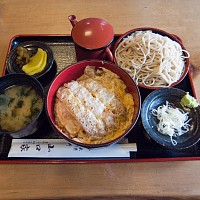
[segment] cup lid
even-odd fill
[[[109,23],[102,19],[96,18],[86,18],[76,23],[72,30],[71,35],[73,39],[76,44],[82,47],[90,50],[94,49],[98,49],[106,46],[110,44],[112,41],[114,37],[114,33],[113,28]]]

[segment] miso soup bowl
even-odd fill
[[[116,65],[112,63],[99,60],[88,60],[86,61],[81,61],[72,65],[65,69],[57,75],[57,76],[53,81],[49,89],[47,96],[46,103],[46,107],[47,115],[54,130],[59,134],[65,139],[71,143],[88,148],[90,148],[105,147],[110,145],[116,143],[125,137],[132,129],[135,125],[138,119],[140,113],[141,101],[140,94],[139,90],[137,86],[130,76],[123,70]],[[118,137],[108,142],[97,144],[87,144],[76,141],[70,138],[67,134],[62,132],[55,122],[54,107],[56,93],[60,86],[62,86],[64,83],[69,82],[78,78],[82,75],[83,75],[85,69],[87,65],[91,66],[95,66],[97,68],[102,67],[107,69],[113,72],[118,75],[125,84],[127,87],[127,92],[131,93],[133,97],[135,105],[134,106],[134,112],[132,122],[129,128],[122,134]]]
[[[36,117],[32,122],[21,129],[17,131],[13,132],[5,131],[0,129],[0,135],[5,134],[9,134],[11,137],[16,138],[21,138],[32,134],[37,131],[40,127],[42,123],[45,112],[44,109],[44,105],[45,101],[44,100],[45,96],[43,87],[37,79],[28,75],[19,73],[20,74],[8,74],[2,77],[0,77],[0,94],[2,94],[4,90],[12,86],[17,85],[26,85],[30,86],[35,89],[39,96],[40,95],[41,96],[43,103],[42,107],[40,111]]]
[[[118,40],[116,42],[114,46],[114,62],[120,67],[121,67],[119,63],[117,62],[116,55],[116,51],[118,47],[124,39],[136,32],[139,31],[151,31],[156,34],[158,34],[162,36],[167,37],[172,40],[178,43],[184,51],[183,50],[183,55],[188,58],[185,58],[185,66],[181,75],[177,81],[173,83],[169,86],[148,86],[143,84],[139,84],[138,82],[138,86],[144,88],[152,90],[160,89],[164,87],[172,87],[178,84],[184,79],[188,72],[190,64],[189,57],[185,51],[186,50],[183,44],[183,43],[182,39],[178,36],[174,34],[169,33],[163,30],[157,28],[147,27],[142,27],[140,28],[136,28],[128,31],[120,36]],[[131,60],[130,61],[131,63]]]

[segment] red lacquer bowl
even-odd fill
[[[141,104],[141,100],[140,93],[137,86],[130,76],[123,70],[114,64],[112,63],[98,60],[88,60],[86,61],[82,61],[72,65],[60,72],[51,84],[47,95],[46,106],[47,115],[49,119],[52,126],[56,132],[71,143],[73,143],[77,145],[89,148],[103,147],[116,143],[123,138],[129,133],[136,123],[138,119],[140,112]],[[55,122],[54,111],[54,103],[55,95],[59,87],[63,85],[63,84],[72,80],[75,80],[83,74],[84,72],[85,67],[89,65],[91,66],[95,66],[96,68],[103,67],[117,74],[123,81],[127,87],[127,92],[131,93],[133,97],[135,103],[134,108],[134,114],[133,118],[132,123],[126,132],[125,132],[117,138],[108,142],[99,144],[86,144],[75,141],[62,132],[56,124]]]
[[[148,27],[144,27],[142,28],[136,28],[128,31],[122,35],[121,36],[116,42],[114,48],[114,61],[117,65],[117,61],[115,55],[116,50],[119,45],[123,40],[123,39],[128,37],[130,35],[137,31],[145,31],[150,30],[154,33],[161,34],[159,35],[166,36],[172,40],[180,44],[183,50],[186,50],[181,39],[181,38],[174,34],[171,34],[163,30],[162,30],[155,28]],[[168,87],[172,87],[178,84],[184,79],[188,72],[190,64],[189,58],[185,58],[185,67],[183,72],[181,76],[176,82],[173,83]],[[157,87],[151,86],[147,86],[142,84],[138,84],[138,86],[144,88],[153,90],[158,89],[160,89],[164,87],[164,86]],[[184,51],[183,53],[186,57],[188,56]]]

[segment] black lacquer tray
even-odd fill
[[[190,148],[179,151],[169,150],[171,149],[165,149],[161,147],[156,143],[147,138],[144,131],[140,117],[136,125],[128,135],[127,138],[129,143],[137,143],[137,152],[132,152],[130,155],[130,159],[89,159],[62,159],[56,158],[58,159],[47,158],[43,159],[39,158],[8,158],[8,153],[10,149],[12,138],[9,136],[4,136],[6,135],[0,137],[0,163],[90,163],[123,162],[132,162],[163,161],[186,160],[200,160],[200,141],[194,146]],[[23,42],[28,41],[40,41],[46,43],[52,49],[54,56],[55,62],[54,60],[53,66],[49,72],[39,79],[44,87],[46,92],[48,91],[48,88],[55,75],[65,68],[74,63],[76,63],[76,56],[75,51],[74,44],[70,36],[66,35],[19,35],[12,38],[9,45],[8,52],[17,45]],[[60,136],[54,132],[46,116],[44,120],[43,126],[37,132],[32,135],[23,139],[61,139],[61,136]],[[176,86],[176,87],[189,92],[195,96],[196,96],[194,89],[192,80],[189,72],[183,81]],[[152,91],[147,89],[139,88],[141,95],[142,101]],[[113,45],[120,36],[121,35],[115,35]],[[7,73],[5,66],[2,76]]]

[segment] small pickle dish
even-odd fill
[[[39,78],[43,76],[48,72],[49,72],[54,62],[53,53],[50,47],[44,43],[37,41],[27,41],[22,43],[21,43],[11,50],[11,51],[8,56],[6,65],[8,73],[24,73],[32,76],[36,78]]]

